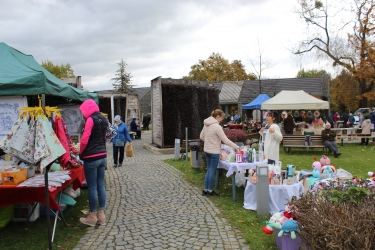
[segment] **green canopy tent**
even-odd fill
[[[82,102],[87,99],[93,99],[98,103],[99,101],[97,93],[87,92],[73,87],[64,82],[53,75],[36,62],[32,55],[27,55],[13,48],[2,42],[0,44],[0,96],[38,95],[42,94],[61,97]]]
[[[73,87],[54,76],[37,63],[32,55],[27,55],[1,42],[0,45],[0,96],[32,96],[41,95],[43,108],[45,105],[45,96],[58,97],[81,102],[87,99],[92,99],[99,103],[98,93],[90,93]],[[52,235],[51,229],[49,207],[48,172],[52,163],[46,167],[45,178],[46,208],[49,249],[52,249],[52,245],[54,230]],[[62,213],[61,215],[66,227],[67,225]]]

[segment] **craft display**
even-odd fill
[[[25,180],[35,175],[35,170],[42,171],[48,164],[55,162],[58,158],[60,168],[65,169],[71,167],[78,167],[83,164],[79,159],[79,146],[74,144],[71,139],[66,125],[60,114],[59,109],[52,107],[45,107],[45,113],[41,107],[25,107],[19,109],[20,113],[18,119],[0,142],[0,148],[7,154],[8,162],[6,166],[0,164],[1,181],[3,185],[28,185]],[[57,185],[52,180],[48,185]]]

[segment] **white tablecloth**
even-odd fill
[[[219,160],[218,168],[224,169],[228,170],[227,171],[226,177],[228,177],[234,173],[235,172],[242,170],[256,168],[256,165],[261,164],[267,164],[268,162],[268,160],[264,160],[263,162],[245,163],[241,163],[229,162]]]
[[[291,200],[293,196],[300,197],[300,193],[304,193],[304,188],[302,183],[297,183],[292,185],[269,185],[269,202],[270,208],[269,212],[272,214],[279,212],[280,210],[284,210],[286,203]],[[256,186],[248,181],[245,189],[244,198],[244,209],[256,210],[257,208]]]

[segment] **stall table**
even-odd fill
[[[280,211],[280,210],[284,210],[286,203],[291,200],[293,196],[300,197],[300,194],[304,192],[304,187],[302,183],[296,183],[291,185],[269,185],[269,204],[270,206],[269,211],[271,215]],[[257,210],[256,185],[249,182],[247,182],[244,195],[244,209]]]
[[[233,200],[235,203],[236,199],[236,191],[235,178],[236,172],[242,170],[246,170],[256,168],[256,165],[260,164],[264,164],[267,163],[267,160],[263,161],[264,162],[244,163],[227,162],[225,161],[219,160],[219,162],[216,174],[216,181],[215,186],[217,190],[219,183],[219,169],[223,169],[227,170],[226,178],[232,175],[232,194]]]
[[[46,191],[44,186],[40,187],[24,187],[12,186],[0,185],[0,190],[1,196],[0,203],[0,207],[9,206],[7,205],[17,204],[25,202],[26,203],[40,202],[46,205]],[[67,228],[67,224],[59,206],[59,202],[60,201],[56,202],[55,198],[57,194],[61,193],[64,188],[73,182],[73,189],[75,190],[78,188],[82,187],[82,184],[85,179],[84,171],[82,166],[78,168],[73,168],[69,169],[71,179],[62,184],[62,186],[49,188],[49,205],[50,209],[56,209],[57,211],[55,214],[55,219],[52,234],[51,241],[52,243],[55,235],[56,224],[59,212],[61,213],[64,223]],[[32,210],[31,214],[36,207],[36,203]],[[46,213],[50,213],[47,210]]]
[[[40,202],[46,205],[46,200],[45,187],[26,187],[10,186],[0,185],[0,190],[1,196],[0,203],[0,207],[2,207],[14,204],[24,203]],[[78,168],[73,168],[69,169],[71,179],[63,183],[61,187],[50,188],[49,196],[49,200],[50,208],[61,210],[58,204],[55,200],[56,195],[66,187],[73,182],[73,188],[76,189],[82,187],[82,183],[85,179],[83,167]]]

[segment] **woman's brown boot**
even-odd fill
[[[106,224],[106,220],[104,212],[104,210],[98,210],[97,216],[98,218],[98,222],[96,223],[100,225],[104,225]]]
[[[80,222],[86,225],[94,227],[95,226],[96,226],[98,220],[97,216],[97,212],[90,212],[88,216],[85,218],[80,218]]]

